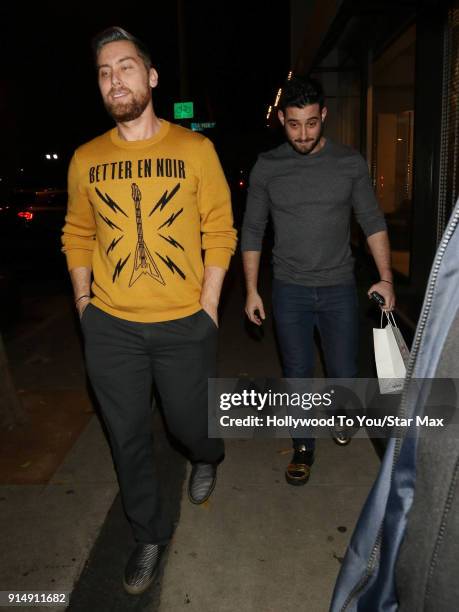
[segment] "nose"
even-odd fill
[[[307,127],[304,125],[302,125],[301,128],[301,140],[303,141],[307,140]]]
[[[116,86],[120,84],[121,82],[121,78],[120,80],[119,74],[117,70],[113,70],[112,73],[112,79],[111,77],[112,86]]]

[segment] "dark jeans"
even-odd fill
[[[153,380],[160,395],[168,428],[173,435],[190,450],[191,461],[216,462],[222,458],[224,449],[221,439],[208,439],[207,404],[207,379],[216,375],[217,328],[209,316],[202,310],[193,315],[181,319],[157,323],[140,323],[127,321],[110,315],[90,304],[85,310],[81,322],[85,340],[85,351],[88,374],[100,405],[103,419],[107,427],[124,508],[137,542],[166,543],[172,535],[172,522],[170,517],[164,515],[158,493],[159,489],[152,443],[152,388]]]
[[[332,378],[352,378],[357,376],[358,326],[358,303],[355,284],[318,287],[312,287],[293,284],[274,279],[273,284],[273,311],[283,364],[284,377],[289,378],[312,378],[314,371],[314,327],[318,328],[324,355],[327,375]],[[315,438],[294,438],[294,447],[304,444],[309,449],[313,449],[315,445]]]

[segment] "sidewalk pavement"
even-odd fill
[[[0,591],[48,591],[71,592],[83,568],[99,530],[118,490],[109,449],[96,416],[90,413],[91,404],[87,394],[81,347],[70,300],[64,295],[25,299],[29,323],[21,326],[6,342],[8,356],[16,385],[33,425],[43,428],[38,432],[29,432],[16,456],[9,453],[10,480],[5,472],[0,487],[0,527],[2,555],[0,562]],[[21,444],[21,428],[11,433]],[[3,464],[8,441],[0,450]],[[34,422],[36,410],[40,410],[41,423]],[[21,607],[22,610],[36,610],[36,607]],[[42,432],[50,437],[40,440]],[[80,403],[77,416],[74,405]],[[2,432],[2,441],[9,440]],[[28,442],[34,439],[34,449]],[[78,437],[73,445],[76,431]],[[66,457],[61,461],[63,451]]]
[[[329,440],[318,440],[318,456],[309,483],[303,487],[290,487],[285,482],[283,472],[290,452],[287,440],[230,441],[227,445],[227,457],[219,473],[219,482],[212,497],[205,507],[194,507],[183,498],[180,521],[175,536],[162,584],[160,612],[177,612],[181,610],[201,612],[293,612],[297,610],[320,612],[327,610],[336,576],[350,535],[377,468],[377,459],[368,441],[359,439],[346,448],[339,448]]]
[[[327,611],[336,576],[353,526],[380,464],[369,440],[355,439],[348,447],[338,447],[330,440],[319,440],[316,460],[309,483],[303,487],[291,487],[285,483],[284,470],[292,452],[288,439],[227,440],[225,461],[220,467],[216,490],[207,504],[197,507],[189,503],[186,494],[186,478],[180,477],[183,489],[179,523],[168,554],[160,586],[160,595],[148,606],[131,607],[106,598],[106,608],[97,603],[97,611],[137,609],[177,612],[181,610],[203,612],[292,612],[299,609],[314,612]],[[3,550],[9,551],[0,562],[0,590],[74,590],[118,491],[108,446],[96,415],[89,415],[89,421],[48,480],[39,484],[4,484],[0,486],[0,530]],[[7,342],[8,353],[17,385],[26,392],[55,394],[60,391],[60,403],[53,410],[65,410],[65,393],[77,393],[88,402],[80,341],[70,301],[60,294],[32,304],[31,309],[41,321]],[[268,317],[262,333],[252,329],[249,336],[243,313],[243,293],[239,264],[236,260],[226,286],[220,337],[219,372],[220,377],[279,377],[281,373],[269,311],[269,266],[263,267],[261,287],[268,309]],[[362,310],[362,363],[368,367],[370,360],[372,322],[366,318],[366,304]]]
[[[297,612],[327,612],[335,580],[350,536],[379,465],[379,461],[370,442],[365,439],[354,439],[349,446],[339,447],[330,439],[318,439],[316,457],[309,482],[303,487],[292,487],[285,483],[284,470],[291,456],[290,439],[264,439],[226,440],[226,459],[220,467],[216,489],[207,503],[202,506],[194,506],[187,501],[185,481],[179,522],[162,582],[160,612]],[[269,294],[270,288],[269,269],[266,263],[262,269],[261,286],[268,310],[262,338],[257,330],[252,330],[254,340],[246,332],[243,312],[244,298],[237,275],[230,279],[225,291],[224,315],[220,336],[219,377],[282,377],[273,333]],[[367,321],[361,340],[364,350],[371,340],[371,321]],[[369,362],[369,349],[361,357],[362,365]],[[323,373],[317,357],[316,377]],[[365,298],[362,310],[366,312]]]

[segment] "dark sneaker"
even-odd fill
[[[136,595],[143,593],[153,582],[158,572],[160,560],[166,546],[155,544],[138,543],[127,563],[124,574],[123,583],[126,591],[131,594]]]
[[[195,504],[202,504],[209,498],[216,484],[217,467],[215,464],[199,462],[193,464],[188,486],[188,495],[191,502]]]
[[[303,445],[296,448],[294,446],[294,451],[292,459],[285,471],[285,476],[287,483],[297,486],[304,485],[309,480],[310,474],[310,469],[314,462],[314,450],[307,450],[305,446]]]

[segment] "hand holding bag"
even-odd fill
[[[410,353],[400,330],[396,324],[393,314],[384,311],[381,315],[381,327],[373,329],[373,334],[375,358],[380,394],[401,393],[403,387],[405,375]],[[387,324],[384,328],[382,327],[384,314],[386,316]]]

